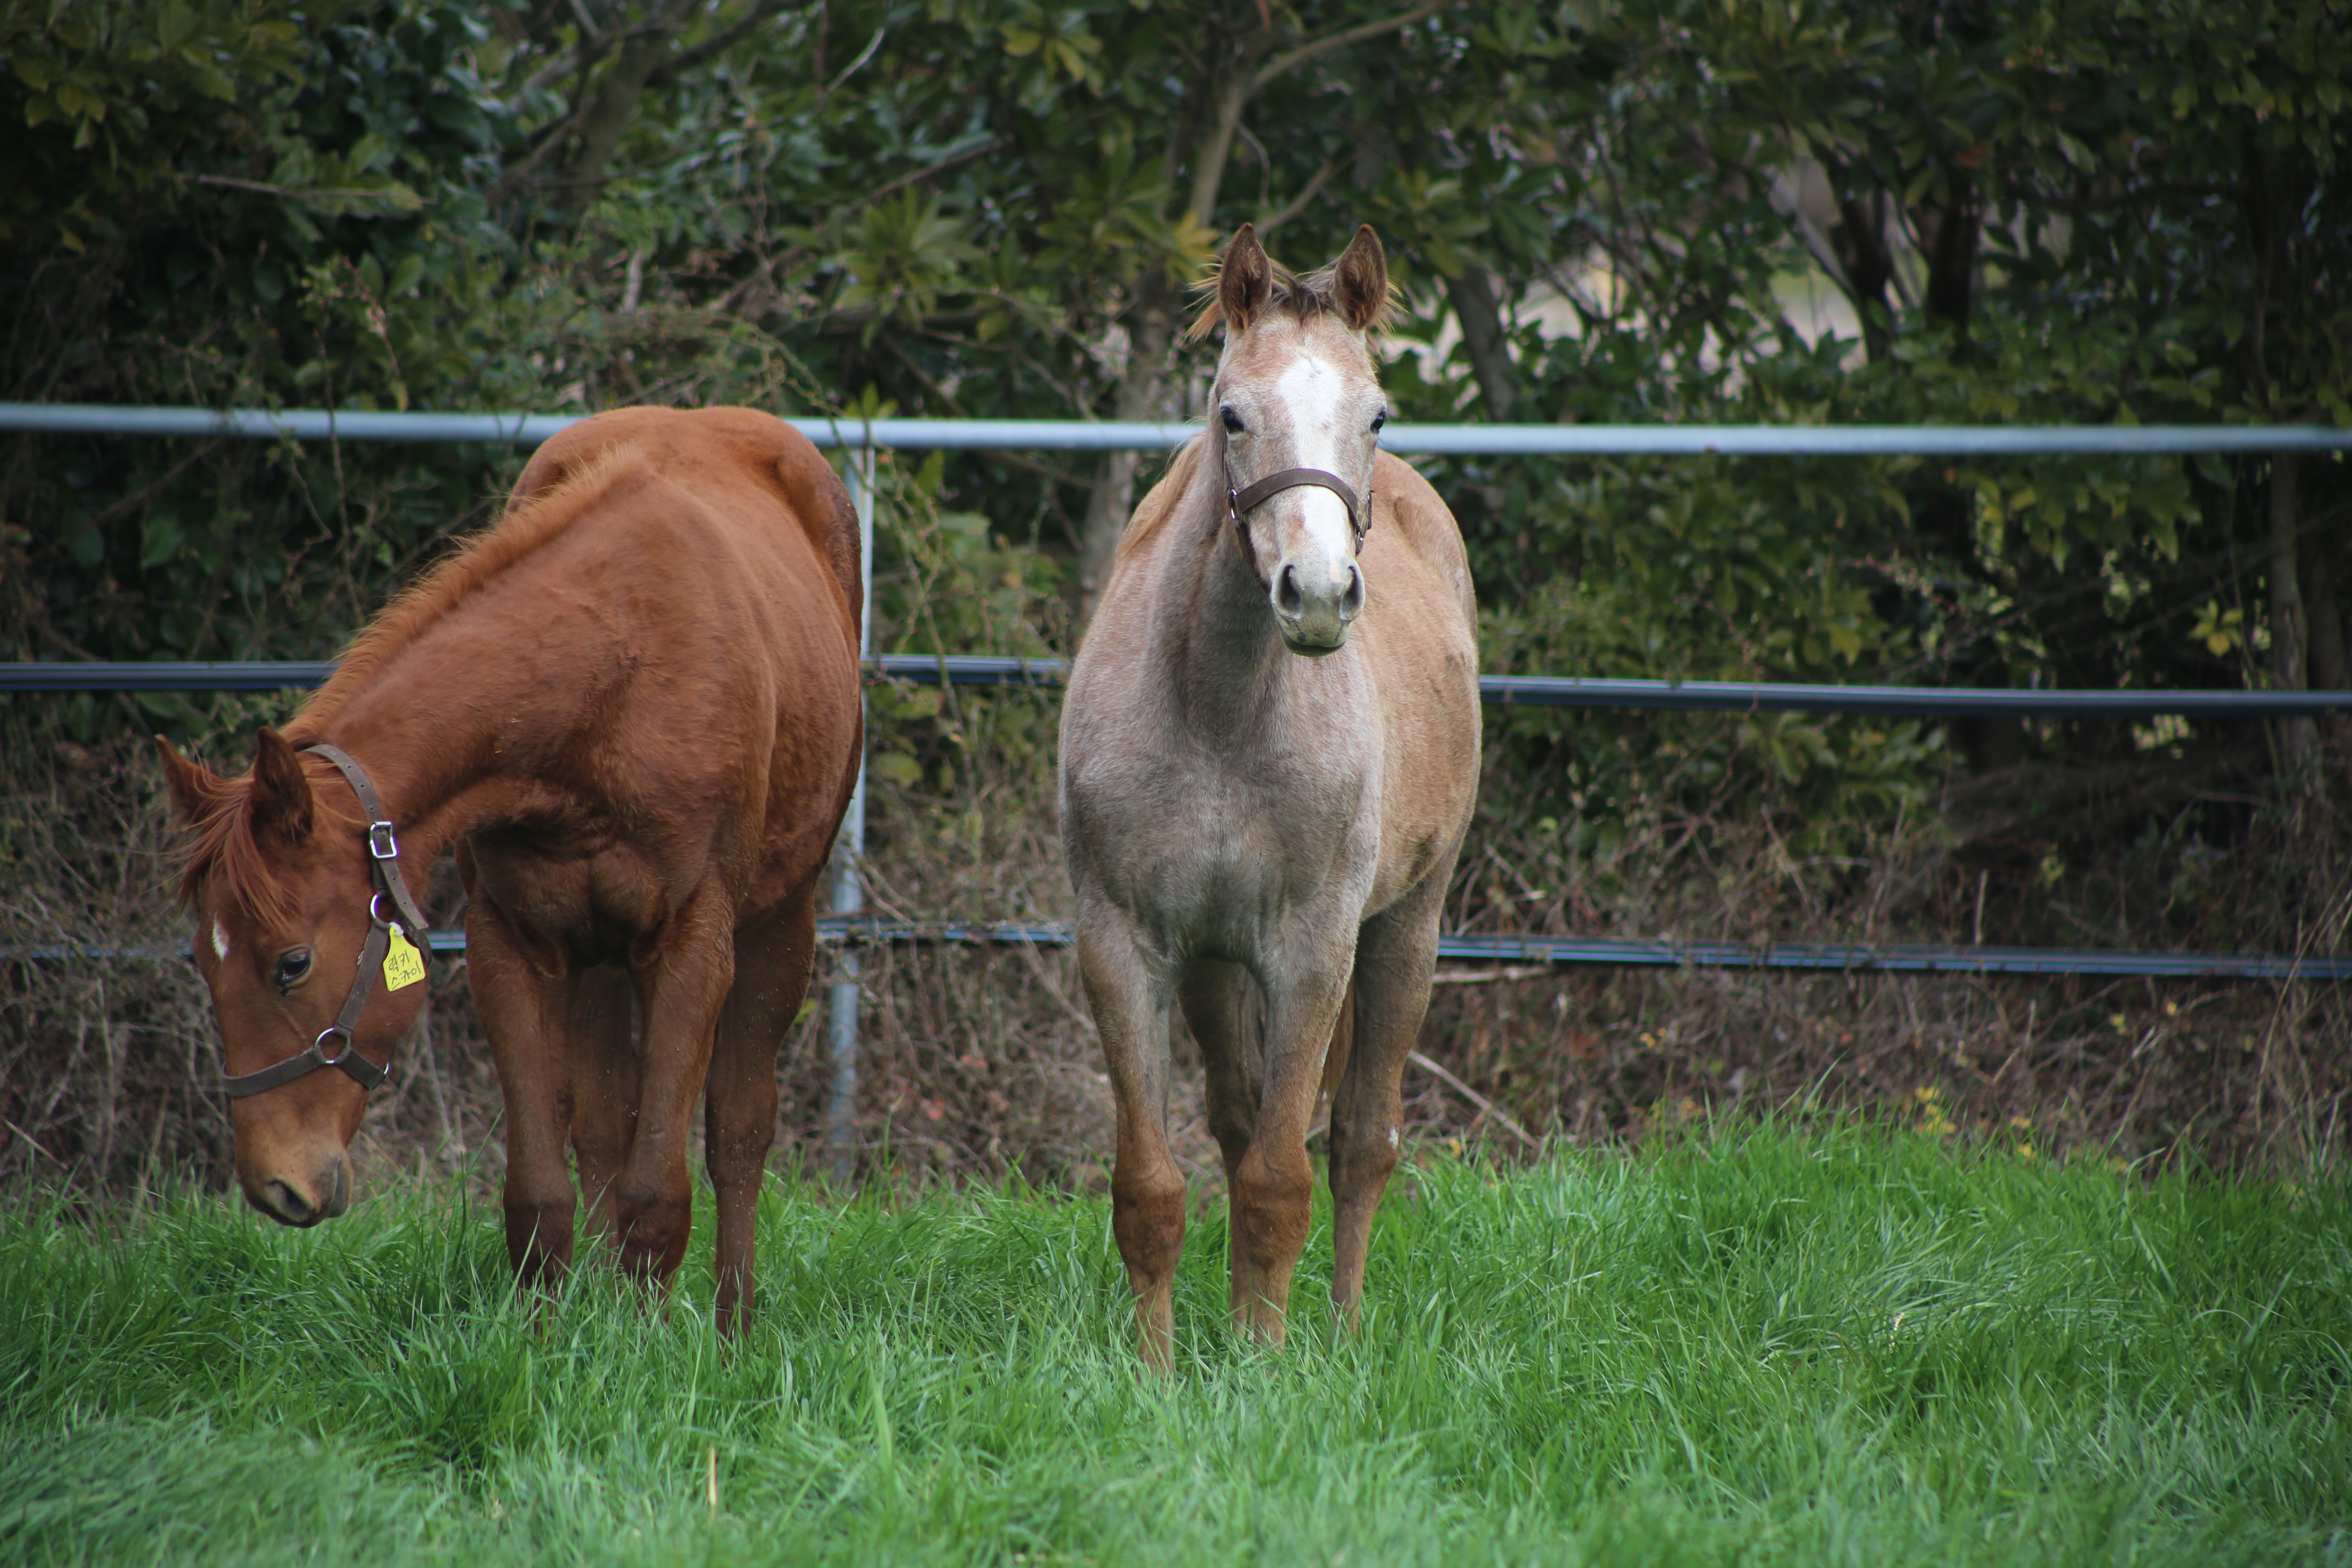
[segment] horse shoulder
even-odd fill
[[[1457,522],[1439,494],[1417,470],[1397,456],[1382,451],[1375,460],[1375,529],[1385,527],[1429,567],[1458,604],[1466,621],[1475,624],[1475,595],[1465,543]]]

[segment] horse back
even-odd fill
[[[691,410],[640,407],[612,411],[568,426],[539,448],[516,483],[507,509],[512,513],[625,450],[642,458],[652,471],[685,490],[723,507],[729,500],[778,504],[832,572],[846,603],[854,635],[863,617],[859,527],[847,490],[823,455],[793,426],[763,412],[734,406]]]

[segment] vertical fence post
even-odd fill
[[[831,1073],[826,1121],[832,1175],[836,1184],[846,1187],[855,1173],[862,953],[856,945],[845,945],[836,956],[828,1005],[828,1052]],[[835,840],[835,877],[830,909],[835,915],[856,915],[863,908],[860,864],[864,843],[866,782],[863,739],[854,792]],[[874,447],[869,443],[852,448],[845,477],[859,524],[863,612],[859,651],[861,668],[871,652]]]

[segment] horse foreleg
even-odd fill
[[[1077,943],[1082,978],[1104,1050],[1115,1101],[1118,1142],[1112,1182],[1114,1235],[1135,1294],[1139,1353],[1147,1365],[1164,1373],[1172,1367],[1172,1283],[1185,1229],[1185,1184],[1167,1142],[1166,1116],[1170,1073],[1170,1037],[1174,985],[1170,964],[1148,957],[1117,914],[1107,914],[1096,920],[1081,919]]]
[[[623,1272],[639,1279],[667,1286],[682,1258],[691,1227],[691,1188],[688,1163],[694,1109],[707,1081],[719,1017],[733,981],[734,952],[731,904],[713,879],[708,881],[667,921],[659,948],[647,962],[632,965],[644,1018],[637,1128],[614,1194]]]
[[[717,1203],[716,1318],[722,1334],[748,1328],[754,1302],[754,1227],[757,1199],[774,1138],[778,1098],[775,1069],[782,1039],[795,1017],[807,990],[814,946],[814,881],[810,882],[779,912],[736,936],[733,985],[719,1018],[706,1093],[707,1163]]]
[[[1185,967],[1179,991],[1183,1015],[1202,1052],[1210,1132],[1218,1143],[1229,1184],[1254,1139],[1265,1075],[1263,1041],[1254,982],[1244,965],[1222,961],[1198,960]]]
[[[613,1192],[627,1159],[635,1124],[639,1094],[639,1067],[632,1018],[633,1002],[628,975],[615,965],[583,971],[576,979],[570,1012],[572,1100],[571,1140],[576,1161],[580,1191],[592,1235],[614,1242],[618,1235]]]
[[[1399,1159],[1402,1072],[1426,1012],[1435,953],[1444,878],[1433,877],[1399,904],[1365,924],[1359,935],[1354,978],[1352,1051],[1333,1095],[1328,1167],[1335,1210],[1332,1295],[1335,1310],[1351,1328],[1358,1319],[1370,1223]]]
[[[507,1162],[502,1197],[509,1260],[520,1287],[528,1290],[551,1285],[567,1271],[572,1257],[575,1194],[564,1155],[572,1102],[572,1065],[562,1026],[572,1012],[572,975],[542,973],[530,964],[495,903],[477,895],[469,905],[467,968],[470,985],[497,1068],[505,1107]]]
[[[1323,1068],[1345,1001],[1350,951],[1343,934],[1338,941],[1308,944],[1290,973],[1267,984],[1266,1081],[1255,1137],[1234,1173],[1232,1203],[1236,1326],[1278,1348],[1285,1341],[1288,1294],[1310,1226],[1313,1176],[1305,1142],[1322,1083]]]
[[[1239,1236],[1240,1167],[1255,1140],[1265,1084],[1265,1047],[1255,986],[1246,968],[1234,963],[1202,960],[1187,965],[1179,991],[1184,1016],[1201,1047],[1204,1071],[1209,1129],[1220,1147],[1230,1211],[1229,1237]],[[1246,1249],[1229,1240],[1229,1311],[1236,1327],[1243,1325],[1249,1305],[1262,1296],[1265,1288]]]

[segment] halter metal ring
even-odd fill
[[[334,1024],[321,1031],[314,1042],[312,1049],[317,1052],[322,1064],[328,1066],[338,1066],[354,1048],[351,1033],[340,1024]],[[327,1056],[325,1047],[330,1037],[340,1037],[342,1043],[341,1049],[332,1056]]]
[[[383,907],[388,897],[384,891],[380,890],[371,895],[368,910],[370,920],[376,925],[388,926],[392,923],[392,916],[386,913]]]

